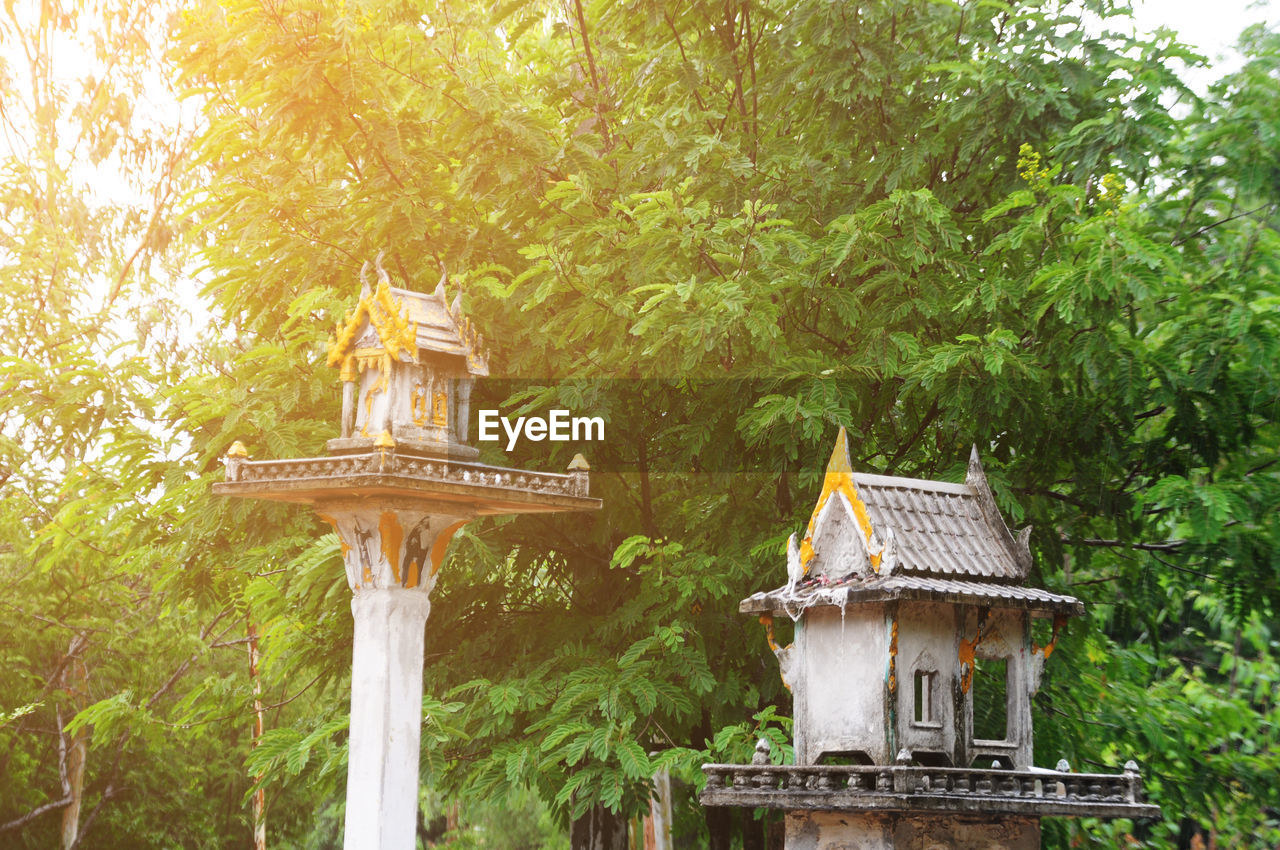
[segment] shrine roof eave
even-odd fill
[[[543,473],[478,464],[391,455],[384,460],[376,453],[275,461],[243,461],[236,470],[235,479],[213,484],[214,495],[316,505],[358,499],[405,502],[405,506],[477,516],[588,511],[600,510],[603,501],[586,495],[585,475]]]
[[[1023,610],[1042,616],[1056,615],[1081,616],[1084,612],[1083,603],[1073,597],[1021,586],[949,579],[939,579],[900,575],[827,584],[808,582],[790,591],[786,586],[770,591],[757,593],[741,601],[739,609],[741,613],[753,615],[786,615],[795,617],[807,609],[817,607],[843,607],[854,604],[878,603],[902,600],[974,605],[984,607]]]
[[[451,307],[445,301],[443,276],[434,293],[422,293],[391,286],[388,278],[379,265],[379,281],[375,289],[370,289],[367,281],[359,302],[338,327],[327,352],[328,366],[340,366],[349,372],[353,360],[359,360],[362,350],[366,357],[388,356],[399,362],[419,362],[423,355],[462,359],[461,372],[476,378],[489,375],[488,360],[481,337],[468,318],[462,315],[460,294]]]

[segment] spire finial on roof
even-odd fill
[[[864,549],[872,572],[879,572],[883,551],[874,535],[870,519],[865,505],[858,495],[853,476],[846,429],[841,427],[824,475],[823,486],[799,549],[801,577],[808,576],[811,561],[818,555],[816,548],[820,517],[832,499],[842,498],[847,502],[864,539]]]
[[[852,469],[848,446],[846,429],[841,425],[836,443],[826,469],[826,474],[852,473]]]
[[[971,445],[971,452],[966,477],[966,483],[971,485],[980,480],[985,484],[986,478],[981,462],[980,457],[976,443]]]
[[[1024,528],[1016,538],[1010,531],[1001,514],[981,462],[976,444],[972,448],[966,476],[965,484],[973,488],[978,500],[979,507],[991,528],[1013,552],[1016,565],[1020,572],[1019,578],[1025,578],[1031,567],[1032,559],[1029,547],[1030,527]]]

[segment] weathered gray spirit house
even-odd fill
[[[707,765],[703,805],[767,807],[785,810],[787,850],[934,850],[1026,850],[1039,847],[1041,816],[1158,818],[1160,809],[1144,802],[1136,763],[1127,762],[1121,775],[1071,773],[1064,761],[1053,771],[1033,767],[1031,700],[1065,618],[1084,613],[1079,600],[1022,585],[1030,570],[1029,528],[1014,537],[1001,518],[975,450],[964,484],[853,473],[842,428],[804,538],[788,541],[788,584],[742,601],[740,611],[761,617],[794,698],[795,765]],[[781,613],[795,619],[795,644],[781,649],[772,642],[772,618]],[[1033,641],[1032,618],[1052,618],[1052,634],[1041,647]]]

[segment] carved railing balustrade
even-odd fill
[[[356,475],[402,476],[417,480],[469,486],[524,490],[534,493],[570,496],[587,496],[587,476],[583,473],[560,474],[500,468],[481,464],[410,456],[375,451],[366,453],[302,459],[241,461],[228,470],[228,480],[235,482],[268,482],[306,478],[322,479]]]
[[[801,797],[811,809],[815,796],[839,797],[846,807],[860,807],[859,798],[865,798],[865,805],[872,807],[894,797],[901,804],[906,798],[929,798],[945,807],[945,797],[969,807],[964,801],[1002,801],[1019,804],[1017,808],[1039,808],[1040,802],[1052,809],[1067,809],[1082,805],[1134,808],[1134,816],[1145,816],[1151,807],[1144,804],[1142,780],[1132,762],[1121,775],[1034,770],[937,767],[910,765],[814,765],[796,766],[707,764],[702,767],[708,781],[703,796],[749,795],[754,805],[793,809]]]

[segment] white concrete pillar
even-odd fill
[[[352,598],[352,609],[355,625],[353,656],[350,743],[344,850],[414,850],[416,843],[424,630],[430,607],[426,588],[360,588]]]
[[[467,520],[466,514],[443,504],[439,513],[374,499],[334,500],[319,506],[318,516],[332,524],[341,544],[352,600],[354,623],[351,712],[344,848],[348,850],[415,850],[418,806],[418,776],[425,624],[430,610],[429,597],[451,535]]]
[[[648,819],[650,823],[646,825],[646,850],[672,850],[672,798],[670,772],[665,768],[655,773],[653,780],[653,790],[650,802],[650,814]],[[652,845],[648,841],[649,826],[651,827],[653,840]]]

